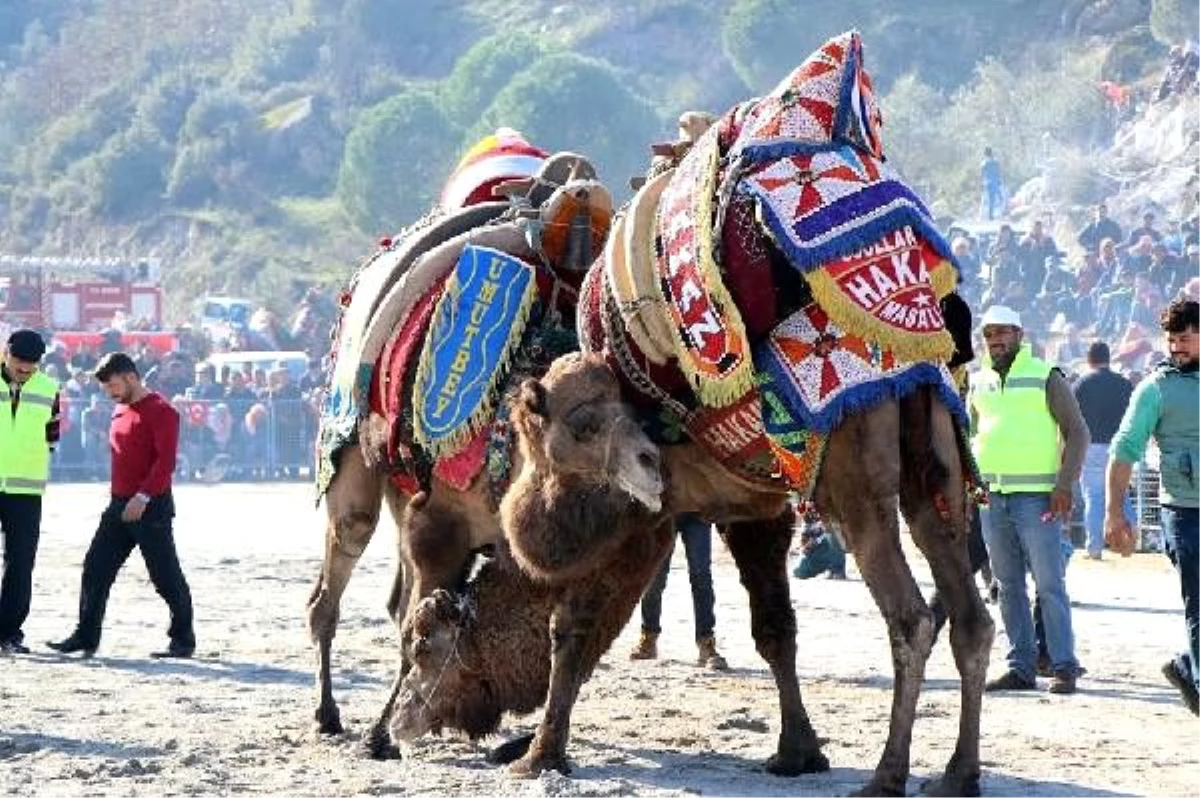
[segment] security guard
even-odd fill
[[[980,509],[981,521],[994,576],[999,584],[999,604],[1009,644],[1007,672],[987,684],[988,691],[1036,689],[1037,661],[1036,637],[1026,585],[1026,573],[1032,572],[1041,608],[1053,678],[1048,691],[1060,694],[1074,693],[1079,664],[1076,658],[1062,547],[1062,524],[1069,519],[1074,484],[1078,480],[1090,437],[1078,404],[1063,373],[1033,355],[1024,340],[1020,314],[1005,306],[992,306],[980,320],[988,354],[981,369],[970,377],[969,404],[974,434],[971,447],[988,488],[988,504]]]
[[[0,367],[0,529],[4,537],[3,579],[0,583],[0,654],[29,654],[21,628],[29,613],[32,589],[32,576],[40,534],[42,498],[49,474],[51,454],[59,436],[59,385],[37,368],[46,348],[40,335],[33,330],[23,329],[10,334]]]

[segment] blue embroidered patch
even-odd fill
[[[467,244],[447,282],[424,345],[414,388],[414,439],[436,458],[451,456],[461,450],[490,418],[497,392],[514,351],[518,347],[538,292],[532,266],[499,250]]]

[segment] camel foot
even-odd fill
[[[556,771],[565,776],[570,774],[571,768],[565,756],[553,756],[539,755],[529,751],[522,757],[511,763],[508,769],[510,775],[516,778],[529,779],[537,778],[542,773],[548,771]]]
[[[363,744],[366,755],[371,759],[379,761],[396,760],[401,758],[400,750],[392,741],[384,723],[376,723],[364,739]]]
[[[784,756],[778,753],[771,756],[766,763],[766,770],[773,775],[782,776],[797,776],[806,774],[826,772],[830,770],[830,764],[828,758],[819,750],[804,752],[799,752],[793,755]]]
[[[315,725],[317,733],[325,736],[340,735],[344,734],[344,728],[340,720],[340,714],[336,707],[329,709],[319,707],[314,714]]]
[[[527,753],[534,738],[534,733],[528,733],[504,742],[487,753],[486,760],[489,764],[506,765],[514,762]]]
[[[980,779],[978,775],[972,776],[956,776],[948,773],[939,778],[929,780],[922,785],[921,794],[928,796],[965,796],[971,798],[981,795]]]

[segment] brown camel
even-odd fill
[[[636,425],[631,414],[615,417],[609,408],[620,401],[620,388],[613,374],[596,357],[567,356],[556,361],[542,382],[527,381],[512,406],[514,423],[520,427],[521,462],[536,462],[513,484],[523,509],[514,510],[505,503],[504,514],[523,513],[523,534],[556,535],[552,554],[542,562],[516,561],[503,539],[495,557],[483,565],[459,598],[442,589],[420,601],[402,628],[402,650],[411,667],[402,679],[389,730],[396,742],[410,742],[425,733],[457,728],[473,739],[495,732],[503,712],[528,713],[544,703],[551,673],[551,628],[575,628],[570,618],[555,615],[566,593],[598,597],[600,604],[573,608],[574,613],[587,612],[587,627],[604,629],[598,638],[608,641],[617,635],[669,548],[674,533],[669,516],[647,510],[651,498],[632,503],[629,491],[617,482],[596,481],[595,454],[611,449],[610,439],[621,436],[620,426]],[[525,752],[531,736],[505,743],[494,755],[507,761]],[[571,495],[570,503],[558,500],[561,495]]]
[[[744,485],[733,479],[697,444],[664,447],[667,488],[663,512],[654,517],[626,502],[593,502],[557,464],[564,451],[550,443],[546,431],[556,428],[557,413],[588,414],[577,393],[568,403],[554,399],[555,384],[525,389],[512,414],[521,439],[524,467],[502,503],[502,521],[512,552],[530,581],[525,587],[502,590],[501,607],[488,609],[483,596],[474,604],[479,621],[468,630],[425,624],[416,635],[417,644],[437,649],[411,672],[403,710],[393,716],[392,735],[402,740],[451,722],[455,712],[469,716],[478,697],[468,689],[456,694],[472,666],[452,657],[451,635],[465,635],[459,646],[479,646],[465,638],[544,639],[543,617],[549,616],[552,662],[546,711],[529,748],[510,746],[513,773],[532,776],[547,770],[569,771],[566,752],[572,705],[598,660],[623,627],[671,542],[670,514],[687,510],[717,521],[749,595],[753,638],[774,676],[780,695],[781,725],[777,751],[766,764],[769,771],[783,776],[825,771],[830,767],[803,705],[796,673],[796,620],[790,599],[786,563],[794,521],[787,494]],[[932,617],[900,548],[897,500],[914,540],[930,563],[937,588],[945,598],[951,624],[950,641],[961,678],[961,714],[957,746],[941,779],[925,785],[928,794],[971,795],[980,792],[979,721],[993,623],[971,581],[966,546],[966,505],[954,419],[927,388],[848,418],[833,434],[816,489],[818,506],[838,525],[886,622],[893,653],[895,682],[888,738],[874,775],[860,794],[904,795],[915,709],[933,637]],[[590,355],[555,364],[550,371],[559,382],[569,370],[595,374],[574,383],[595,385],[597,407],[609,405],[612,378],[603,362]],[[488,679],[499,680],[507,667],[526,669],[544,653],[537,647],[524,657],[511,650],[488,666]],[[438,701],[429,698],[435,677],[440,685]],[[525,610],[519,596],[532,596]]]
[[[330,668],[332,640],[336,631],[340,601],[355,566],[375,532],[384,500],[398,529],[399,546],[397,571],[387,606],[388,614],[400,629],[409,607],[439,589],[459,592],[471,566],[472,553],[501,539],[501,530],[489,495],[487,478],[479,478],[464,492],[434,477],[430,493],[412,499],[395,488],[372,450],[386,424],[374,413],[365,423],[360,442],[341,451],[336,474],[325,497],[327,524],[323,567],[308,604],[308,623],[318,654],[316,723],[320,733],[335,734],[344,731],[332,692]],[[590,439],[592,445],[554,450],[578,478],[574,485],[613,491],[624,505],[636,501],[658,511],[662,486],[658,450],[632,419],[631,411],[613,398],[607,402],[598,401],[589,381],[552,381],[566,402],[575,391],[588,401],[585,413],[561,413],[550,427],[556,440]],[[386,729],[408,664],[402,656],[399,671],[383,710],[365,741],[373,756],[395,755]],[[514,456],[514,469],[520,469],[520,454]]]
[[[354,568],[373,535],[385,501],[399,534],[398,566],[386,610],[399,628],[411,603],[439,589],[458,591],[470,567],[471,553],[500,539],[493,485],[485,470],[464,489],[442,480],[436,470],[413,496],[388,477],[398,466],[387,457],[398,436],[373,404],[370,414],[356,423],[357,434],[334,449],[332,478],[325,491],[326,527],[323,565],[307,605],[307,622],[317,653],[315,722],[320,734],[341,734],[343,729],[331,682],[331,649],[339,618],[340,601]],[[608,227],[612,200],[583,156],[560,152],[548,158],[534,181],[511,181],[500,186],[512,201],[506,212],[502,202],[474,206],[420,223],[383,265],[394,264],[386,281],[375,281],[373,290],[356,289],[375,306],[362,338],[364,351],[380,352],[410,314],[417,286],[434,286],[468,243],[501,249],[537,265],[539,279],[553,286],[542,302],[544,326],[557,312],[568,329],[573,324],[574,288]],[[661,484],[657,449],[634,423],[624,423],[629,411],[616,402],[596,410],[606,435],[603,448],[583,451],[574,463],[597,485],[619,485],[624,494],[658,505]],[[555,327],[532,345],[504,379],[517,383],[519,376],[540,376],[552,355],[575,347],[574,337]],[[386,727],[406,665],[404,660],[383,711],[366,739],[371,755],[394,755]],[[387,388],[384,364],[375,361],[378,390],[411,411],[414,391],[411,374],[398,386]],[[531,251],[527,227],[542,231],[538,253]]]

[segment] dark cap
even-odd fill
[[[45,341],[36,331],[29,329],[22,329],[14,332],[10,335],[7,344],[8,350],[12,356],[20,360],[31,363],[36,363],[40,361],[46,349]]]

